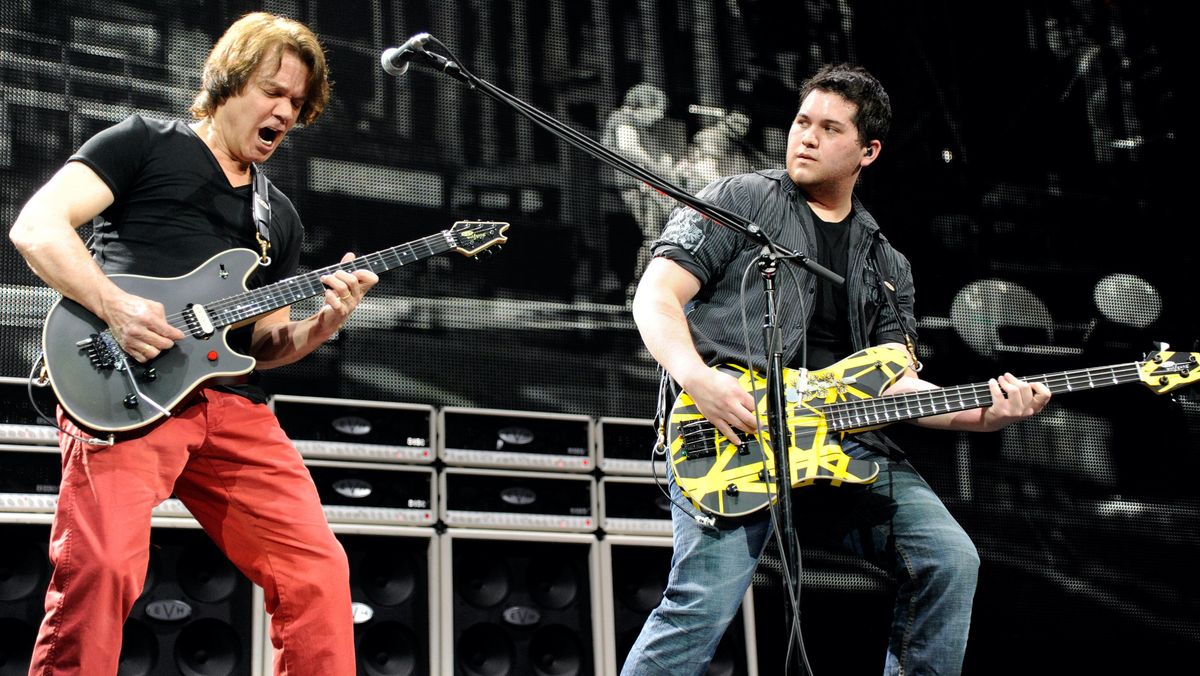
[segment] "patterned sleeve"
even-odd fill
[[[689,207],[679,206],[674,209],[658,239],[651,245],[654,255],[672,260],[697,278],[703,287],[712,279],[719,277],[729,262],[737,253],[741,245],[740,235],[729,228],[716,223]],[[742,205],[746,200],[739,184],[727,177],[713,182],[698,193],[700,199],[735,212],[746,213]]]

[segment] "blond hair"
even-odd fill
[[[305,125],[313,123],[320,115],[329,100],[330,88],[324,51],[315,34],[306,26],[296,21],[264,12],[256,12],[244,16],[230,26],[213,48],[204,65],[201,86],[189,110],[196,119],[204,119],[212,116],[218,107],[229,98],[242,92],[256,70],[265,59],[274,58],[277,69],[285,49],[293,52],[308,68],[305,101],[298,116],[298,122]]]

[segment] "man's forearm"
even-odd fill
[[[252,352],[257,362],[257,368],[262,370],[274,368],[293,363],[309,355],[332,336],[336,332],[336,328],[330,330],[322,328],[318,313],[301,320],[274,323],[255,327]]]

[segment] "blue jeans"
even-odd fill
[[[847,439],[842,449],[853,457],[874,459],[881,467],[878,481],[866,487],[806,487],[792,492],[802,543],[818,538],[865,557],[893,574],[896,581],[896,600],[884,671],[887,676],[950,675],[961,674],[979,565],[977,549],[926,482],[905,462],[897,462],[855,441]],[[671,480],[670,489],[678,504],[672,508],[674,547],[669,581],[659,606],[650,614],[622,669],[622,676],[703,674],[719,642],[738,609],[772,528],[767,510],[739,519],[729,519],[715,528],[699,526],[691,517],[696,511]]]

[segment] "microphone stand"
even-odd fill
[[[837,286],[844,285],[844,278],[810,259],[803,253],[789,250],[773,242],[761,228],[745,217],[700,199],[520,99],[471,73],[461,65],[451,51],[437,39],[431,36],[412,48],[410,58],[422,57],[429,66],[463,82],[468,86],[512,107],[539,126],[596,158],[704,215],[714,222],[733,230],[763,248],[758,262],[766,303],[763,331],[767,360],[767,383],[768,427],[775,463],[775,485],[780,529],[786,551],[780,551],[785,575],[799,587],[799,549],[792,515],[790,466],[788,456],[790,441],[785,420],[782,331],[779,325],[775,283],[779,260],[793,261]],[[437,44],[450,58],[424,49],[424,43]],[[791,597],[791,605],[797,620],[799,615],[798,597]],[[797,641],[803,658],[803,641]],[[801,663],[808,669],[805,658]]]

